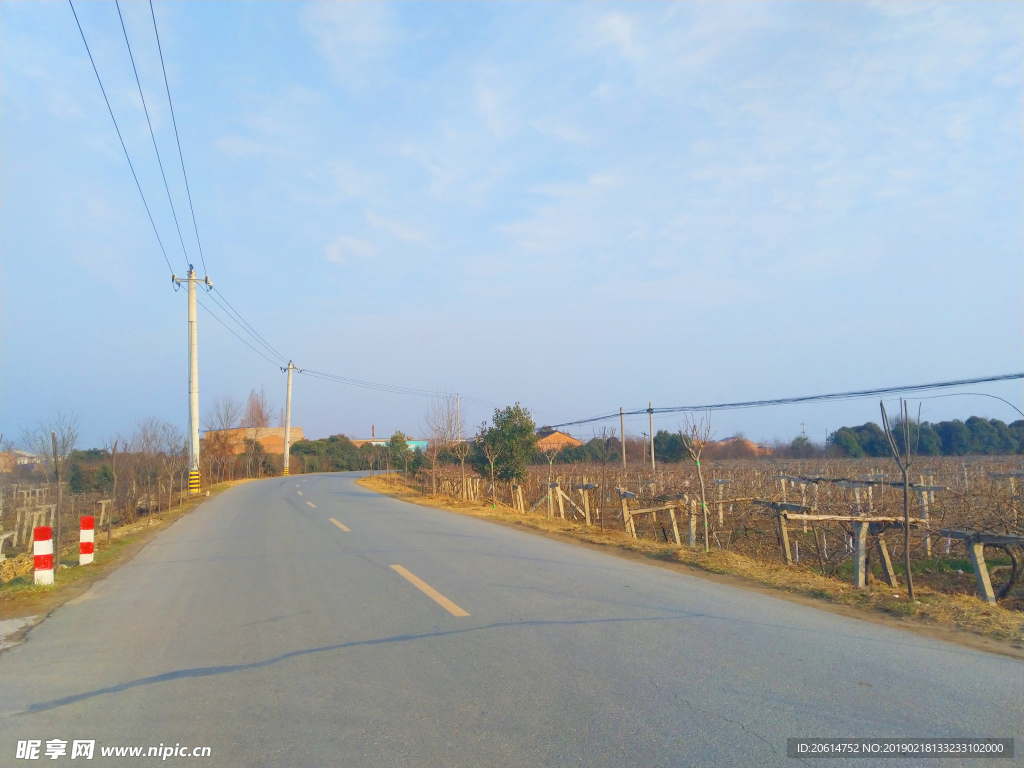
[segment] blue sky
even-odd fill
[[[156,2],[156,12],[203,251],[213,284],[270,343],[298,365],[364,380],[463,393],[501,406],[519,400],[545,423],[629,408],[780,397],[1020,371],[1024,298],[1021,3],[341,4]],[[187,423],[185,301],[175,293],[67,4],[4,2],[0,4],[0,194],[2,198],[2,428],[6,439],[59,407],[80,413],[83,442],[92,445],[148,416]],[[168,206],[114,4],[81,2],[76,7],[173,268],[180,276],[187,262]],[[425,400],[296,377],[293,420],[311,435],[419,432]],[[190,260],[200,265],[147,4],[121,6]],[[283,404],[284,375],[200,311],[201,408],[218,396],[264,386],[277,405]],[[769,439],[878,419],[876,400],[715,414],[714,432]],[[1015,412],[994,399],[959,397],[924,401],[925,419],[978,415],[1014,420]],[[1022,403],[1020,383],[971,388]],[[488,405],[471,404],[465,420],[475,425],[489,414]],[[667,416],[656,427],[676,429],[679,419]]]

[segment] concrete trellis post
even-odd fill
[[[688,546],[692,548],[696,547],[697,531],[696,525],[697,521],[696,499],[691,499],[690,502],[689,518],[688,533]]]
[[[718,522],[720,528],[724,526],[723,497],[723,485],[731,484],[732,480],[716,479],[711,481],[718,486],[717,501]]]

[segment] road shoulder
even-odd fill
[[[96,560],[93,565],[84,567],[75,565],[57,572],[55,585],[43,587],[25,584],[25,580],[33,578],[31,571],[19,578],[4,583],[0,590],[0,616],[4,617],[0,631],[0,652],[15,646],[24,640],[29,632],[61,606],[83,595],[97,582],[105,579],[120,567],[129,562],[147,545],[176,522],[198,509],[205,503],[232,488],[247,481],[242,480],[223,483],[210,489],[210,495],[196,498],[149,524],[148,520],[114,529],[111,543],[107,546],[105,532],[97,535]],[[65,546],[63,557],[71,557],[69,550],[73,547]]]

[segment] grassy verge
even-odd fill
[[[619,531],[603,531],[596,527],[534,514],[523,515],[500,504],[493,510],[490,504],[462,502],[445,497],[430,497],[380,477],[363,477],[356,482],[369,489],[411,502],[452,511],[607,548],[612,553],[643,557],[717,576],[737,578],[746,584],[826,603],[844,613],[895,619],[910,626],[949,631],[950,639],[962,641],[965,634],[995,642],[1007,648],[1024,649],[1024,614],[998,606],[989,605],[972,596],[947,594],[915,586],[916,600],[909,602],[904,591],[877,585],[869,589],[857,590],[850,585],[803,568],[763,562],[729,551],[714,549],[706,554],[701,547],[692,549],[644,539],[636,540]]]
[[[78,543],[62,547],[62,567],[55,572],[54,585],[40,586],[34,584],[31,552],[4,561],[0,591],[0,611],[6,619],[32,612],[48,611],[83,592],[92,582],[105,577],[114,569],[131,558],[159,532],[206,501],[245,480],[221,483],[210,488],[210,496],[198,497],[153,519],[143,518],[134,523],[117,527],[112,530],[111,543],[107,544],[106,530],[97,530],[94,563],[83,567],[78,566]]]

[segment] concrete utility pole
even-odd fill
[[[650,449],[652,472],[656,471],[655,460],[654,432],[653,427],[653,409],[652,404],[650,401],[648,411],[650,419]]]
[[[302,371],[293,365],[292,361],[289,361],[288,366],[280,368],[282,372],[287,372],[286,403],[284,433],[283,466],[283,476],[289,476],[290,436],[291,410],[292,382],[292,377],[293,371]]]
[[[624,425],[624,417],[623,408],[620,406],[620,428],[621,432],[620,437],[623,470],[626,470],[626,451]]]
[[[194,269],[190,263],[188,277],[182,280],[172,274],[172,282],[176,285],[187,284],[188,292],[188,334],[189,366],[189,443],[190,456],[189,477],[189,494],[198,493],[200,489],[200,451],[199,428],[198,371],[197,317],[196,302],[196,284],[202,282],[211,290],[213,286],[208,276],[201,279],[197,277]]]

